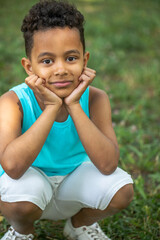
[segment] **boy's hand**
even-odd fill
[[[62,103],[62,99],[57,96],[56,94],[51,91],[46,87],[45,86],[45,80],[41,78],[40,78],[36,75],[32,74],[34,75],[31,75],[25,79],[25,83],[31,88],[36,95],[39,101],[46,107],[48,105],[55,105],[61,107]]]
[[[70,107],[71,105],[79,103],[79,101],[82,95],[86,89],[91,83],[95,77],[96,73],[96,71],[92,69],[85,67],[80,77],[79,78],[79,82],[80,82],[78,86],[74,90],[68,97],[64,98],[64,102],[66,106],[66,107]]]

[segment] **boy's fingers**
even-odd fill
[[[86,67],[84,68],[84,72],[88,72],[96,74],[96,71],[93,69]]]
[[[38,78],[35,83],[35,86],[38,87],[42,85],[43,81],[41,78]]]
[[[89,81],[91,80],[90,77],[84,74],[80,77],[80,81],[90,82]]]
[[[28,82],[37,78],[38,78],[38,76],[34,74],[29,76],[24,80]]]
[[[44,90],[44,85],[43,85],[45,82],[45,80],[41,78],[38,78],[36,82],[35,81],[35,86],[37,90],[38,88],[38,91],[43,92]]]
[[[79,80],[82,81],[87,81],[92,82],[95,77],[95,74],[92,72],[85,71],[80,77]]]
[[[36,75],[32,75],[30,76],[25,79],[25,83],[33,90],[38,90],[38,92],[44,90],[43,84],[45,84],[45,80],[41,78],[40,78]]]
[[[88,76],[95,76],[96,75],[96,71],[95,71],[91,69],[85,69],[83,73],[84,74],[86,74]]]
[[[33,88],[35,84],[36,80],[37,82],[38,76],[34,75],[32,75],[30,76],[25,79],[25,83],[30,87]]]

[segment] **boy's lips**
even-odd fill
[[[57,87],[64,87],[68,86],[73,82],[71,81],[56,81],[58,82],[54,82],[50,83]]]

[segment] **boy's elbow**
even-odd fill
[[[107,158],[104,162],[104,164],[102,164],[99,170],[100,170],[102,174],[106,175],[110,175],[111,174],[117,169],[118,165],[119,157],[119,153],[117,153],[117,155],[112,159],[114,160],[111,160],[108,164]]]
[[[21,177],[23,174],[21,172],[14,168],[10,168],[9,170],[8,168],[6,172],[9,177],[13,179],[18,180],[20,177],[21,179]]]
[[[18,174],[13,172],[9,172],[7,175],[11,178],[15,180],[18,180],[22,175],[23,174]]]
[[[17,179],[21,178],[22,175],[24,175],[17,172],[12,169],[9,170],[7,170],[5,171],[9,177],[15,180],[19,180]]]
[[[117,164],[111,164],[108,166],[101,167],[101,169],[99,169],[102,174],[105,175],[110,175],[116,170],[117,166]]]
[[[22,175],[18,169],[15,165],[11,163],[7,163],[7,160],[6,163],[3,165],[2,163],[2,167],[7,175],[11,178],[13,179],[17,179],[16,180],[20,178]]]

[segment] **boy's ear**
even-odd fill
[[[25,70],[28,75],[32,75],[33,74],[31,62],[29,59],[24,57],[23,59],[22,57],[21,63]]]
[[[89,51],[85,52],[84,57],[84,67],[86,67],[90,56],[89,52],[87,52]]]

